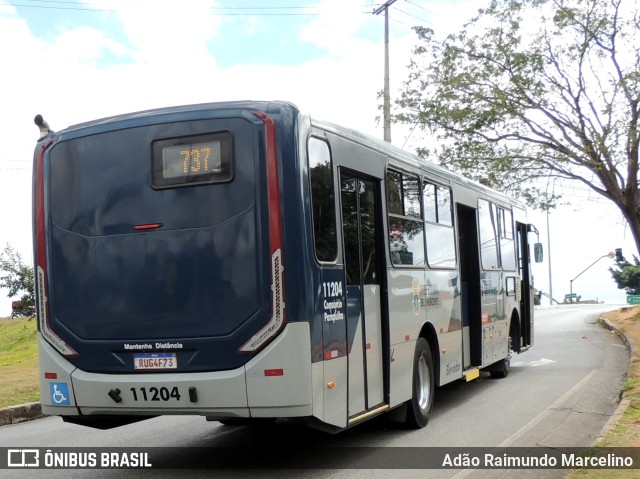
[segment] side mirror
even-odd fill
[[[543,247],[542,243],[535,243],[534,246],[534,258],[536,263],[541,263],[543,260]]]

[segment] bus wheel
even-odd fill
[[[414,358],[412,398],[407,405],[407,409],[406,424],[412,428],[423,428],[428,422],[432,408],[435,389],[434,366],[430,348],[428,342],[423,338],[419,338],[417,342]]]
[[[492,378],[505,378],[509,374],[510,368],[510,363],[511,353],[509,356],[503,359],[496,363],[492,369],[490,370],[490,374]]]

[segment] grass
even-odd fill
[[[8,406],[32,402],[39,400],[37,341],[37,323],[35,319],[20,318],[18,319],[0,319],[0,408]]]

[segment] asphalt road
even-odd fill
[[[597,323],[600,313],[616,308],[610,305],[577,305],[536,310],[535,347],[521,355],[513,357],[510,375],[504,379],[493,379],[486,373],[472,383],[459,382],[437,390],[433,416],[427,428],[410,432],[380,418],[336,435],[329,435],[286,420],[264,427],[229,427],[197,417],[162,417],[106,431],[100,431],[64,423],[58,418],[52,417],[0,428],[0,447],[166,447],[159,464],[170,468],[180,464],[180,470],[8,470],[1,473],[4,478],[131,477],[307,477],[334,478],[407,477],[462,478],[563,477],[563,470],[442,470],[406,469],[413,461],[404,461],[402,454],[416,454],[416,448],[439,447],[530,447],[546,448],[587,446],[593,443],[617,407],[622,382],[628,366],[628,352],[620,338]],[[317,466],[319,454],[327,453],[327,448],[347,448],[339,458],[330,453],[320,469],[239,471],[182,469],[191,461],[206,459],[215,454],[212,447],[230,447],[229,452],[247,446],[276,448],[283,451],[294,449],[300,461],[306,456]],[[382,458],[389,461],[388,468],[363,469],[367,464]],[[396,448],[391,456],[378,448]],[[251,465],[252,457],[246,457],[247,464]],[[203,449],[183,449],[188,446]]]

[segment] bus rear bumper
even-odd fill
[[[57,353],[44,339],[40,338],[41,401],[44,414],[67,416],[101,416],[118,415],[145,416],[168,415],[203,415],[209,418],[300,417],[312,415],[312,397],[309,325],[303,322],[287,324],[282,333],[264,350],[242,367],[228,371],[193,373],[107,374],[86,372],[78,369]]]

